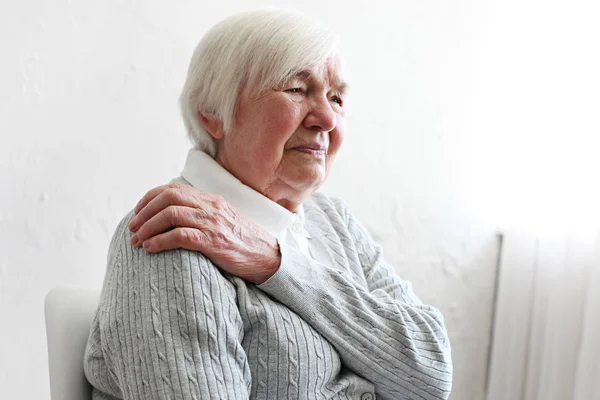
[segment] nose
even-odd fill
[[[304,120],[304,126],[308,129],[321,132],[330,132],[336,127],[336,115],[326,96],[321,96],[313,99],[309,112]]]

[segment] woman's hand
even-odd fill
[[[204,192],[185,184],[169,184],[152,189],[140,200],[135,209],[136,214],[129,223],[129,229],[135,233],[131,238],[131,243],[137,247],[143,246],[149,253],[179,248],[200,252],[207,257],[222,270],[256,284],[263,283],[278,270],[281,258],[277,241],[271,234],[242,216],[220,196]]]

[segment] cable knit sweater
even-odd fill
[[[84,361],[85,373],[94,390],[94,399],[371,399],[447,399],[450,393],[452,376],[450,348],[442,316],[438,310],[421,302],[414,294],[409,283],[398,278],[382,257],[381,250],[340,201],[315,193],[304,205],[307,231],[311,234],[310,251],[318,256],[313,259],[280,242],[281,268],[263,284],[255,285],[221,271],[199,252],[180,250],[151,254],[131,245],[127,224],[133,214],[127,215],[117,228],[110,246],[108,264],[98,310],[92,325]]]

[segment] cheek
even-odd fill
[[[264,162],[272,167],[279,164],[283,155],[286,145],[297,130],[302,121],[301,108],[297,103],[287,100],[278,99],[278,101],[274,101],[266,106],[267,111],[260,119],[260,127],[258,127],[259,136],[255,136],[253,146],[256,147],[259,153],[258,157],[263,159]]]
[[[274,109],[277,111],[275,113],[277,122],[281,130],[288,133],[288,138],[292,134],[297,131],[298,127],[302,121],[303,117],[303,105],[290,99],[285,99],[287,100],[278,102]]]
[[[285,101],[279,102],[272,108],[276,111],[269,116],[268,120],[265,121],[265,126],[269,126],[267,142],[272,144],[277,142],[277,147],[281,152],[285,147],[285,145],[290,139],[297,132],[299,127],[302,122],[302,109],[300,105],[292,101]]]

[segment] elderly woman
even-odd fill
[[[194,144],[180,178],[171,184],[150,190],[118,226],[110,246],[107,270],[97,314],[92,325],[84,363],[86,376],[93,386],[95,399],[199,399],[203,398],[258,399],[447,399],[451,388],[452,368],[448,339],[440,311],[419,301],[408,282],[399,279],[382,257],[381,250],[342,202],[315,192],[326,178],[344,138],[344,83],[336,38],[327,29],[294,12],[251,12],[228,18],[211,29],[201,41],[192,58],[181,101],[185,125]]]

